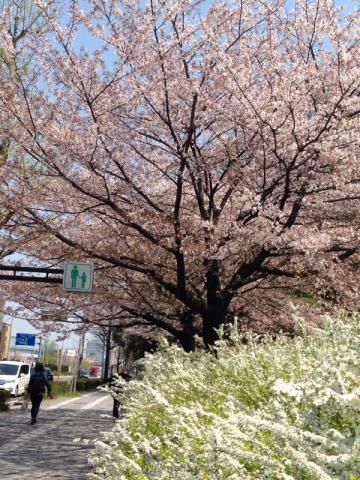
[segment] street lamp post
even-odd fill
[[[38,362],[42,361],[41,360],[41,352],[42,340],[42,336],[39,336],[39,343],[38,358]]]

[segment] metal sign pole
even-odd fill
[[[57,381],[59,384],[60,378],[60,376],[62,372],[62,346],[58,351],[58,374]]]
[[[38,357],[38,362],[42,361],[41,360],[41,352],[42,340],[42,336],[39,336],[39,342]]]

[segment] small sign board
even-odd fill
[[[90,263],[72,262],[65,262],[64,266],[63,283],[63,287],[65,291],[74,292],[91,292],[92,290],[93,282],[94,264]]]
[[[35,342],[36,336],[35,334],[18,333],[17,332],[16,337],[15,345],[30,346],[35,346]]]

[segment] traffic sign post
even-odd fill
[[[74,292],[91,292],[93,283],[94,264],[90,263],[69,262],[65,262],[64,266],[63,283],[63,287],[65,291]]]
[[[35,340],[36,336],[35,334],[17,333],[16,336],[16,340],[15,345],[27,346],[31,346],[34,347],[35,345]]]

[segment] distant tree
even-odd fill
[[[54,340],[50,340],[49,338],[45,336],[42,344],[42,348],[40,353],[40,357],[43,362],[47,364],[53,364],[51,365],[57,364],[57,346],[55,341]]]
[[[111,351],[118,347],[118,344],[114,341],[113,336],[113,328],[115,327],[109,326],[102,326],[100,325],[95,328],[91,329],[91,333],[98,338],[99,338],[103,346],[104,352],[104,356],[103,363],[104,361],[103,378],[108,380],[110,373],[110,369]]]
[[[146,352],[150,352],[155,350],[157,346],[157,342],[155,339],[147,338],[143,335],[138,334],[134,333],[130,334],[127,334],[119,328],[113,331],[113,339],[116,344],[122,349],[123,356],[127,365],[143,357]]]

